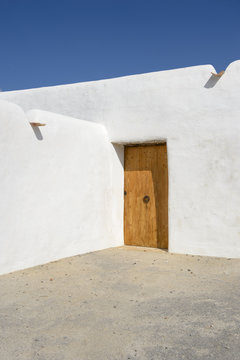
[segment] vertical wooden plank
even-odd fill
[[[167,163],[168,165],[167,154],[167,148],[166,144],[161,144],[163,145],[157,147],[157,165],[155,169],[155,166],[153,172],[155,186],[156,196],[157,212],[158,234],[158,248],[167,249],[168,247],[168,168]]]
[[[125,245],[131,245],[144,246],[164,248],[168,248],[168,184],[167,161],[167,151],[166,144],[142,146],[131,146],[125,147],[125,172],[124,179],[125,183],[124,210],[124,227]]]

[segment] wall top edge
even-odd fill
[[[216,71],[213,65],[209,64],[204,64],[206,65],[200,65],[185,67],[166,70],[163,70],[151,72],[135,74],[104,79],[90,81],[82,82],[78,82],[67,84],[63,84],[51,86],[42,87],[25,89],[21,90],[4,91],[0,93],[0,97],[5,94],[16,93],[31,92],[40,90],[51,89],[64,88],[71,87],[84,84],[103,83],[115,81],[121,81],[122,79],[131,78],[147,77],[152,76],[159,74],[174,74],[191,71],[195,72],[203,72],[210,71],[216,72]],[[230,68],[232,64],[239,62],[240,64],[240,60],[236,60],[227,67],[227,69]]]

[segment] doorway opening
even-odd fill
[[[151,144],[138,144],[125,146],[124,151],[124,241],[125,245],[129,245],[149,247],[164,249],[168,249],[168,172],[167,143]]]

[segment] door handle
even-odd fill
[[[147,195],[143,197],[143,201],[146,205],[150,200],[150,197]]]

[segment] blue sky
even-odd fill
[[[94,80],[203,64],[213,64],[218,71],[226,68],[229,63],[240,58],[240,0],[184,0],[180,1],[174,0],[163,1],[159,0],[75,0],[0,0],[0,87],[3,91]]]

